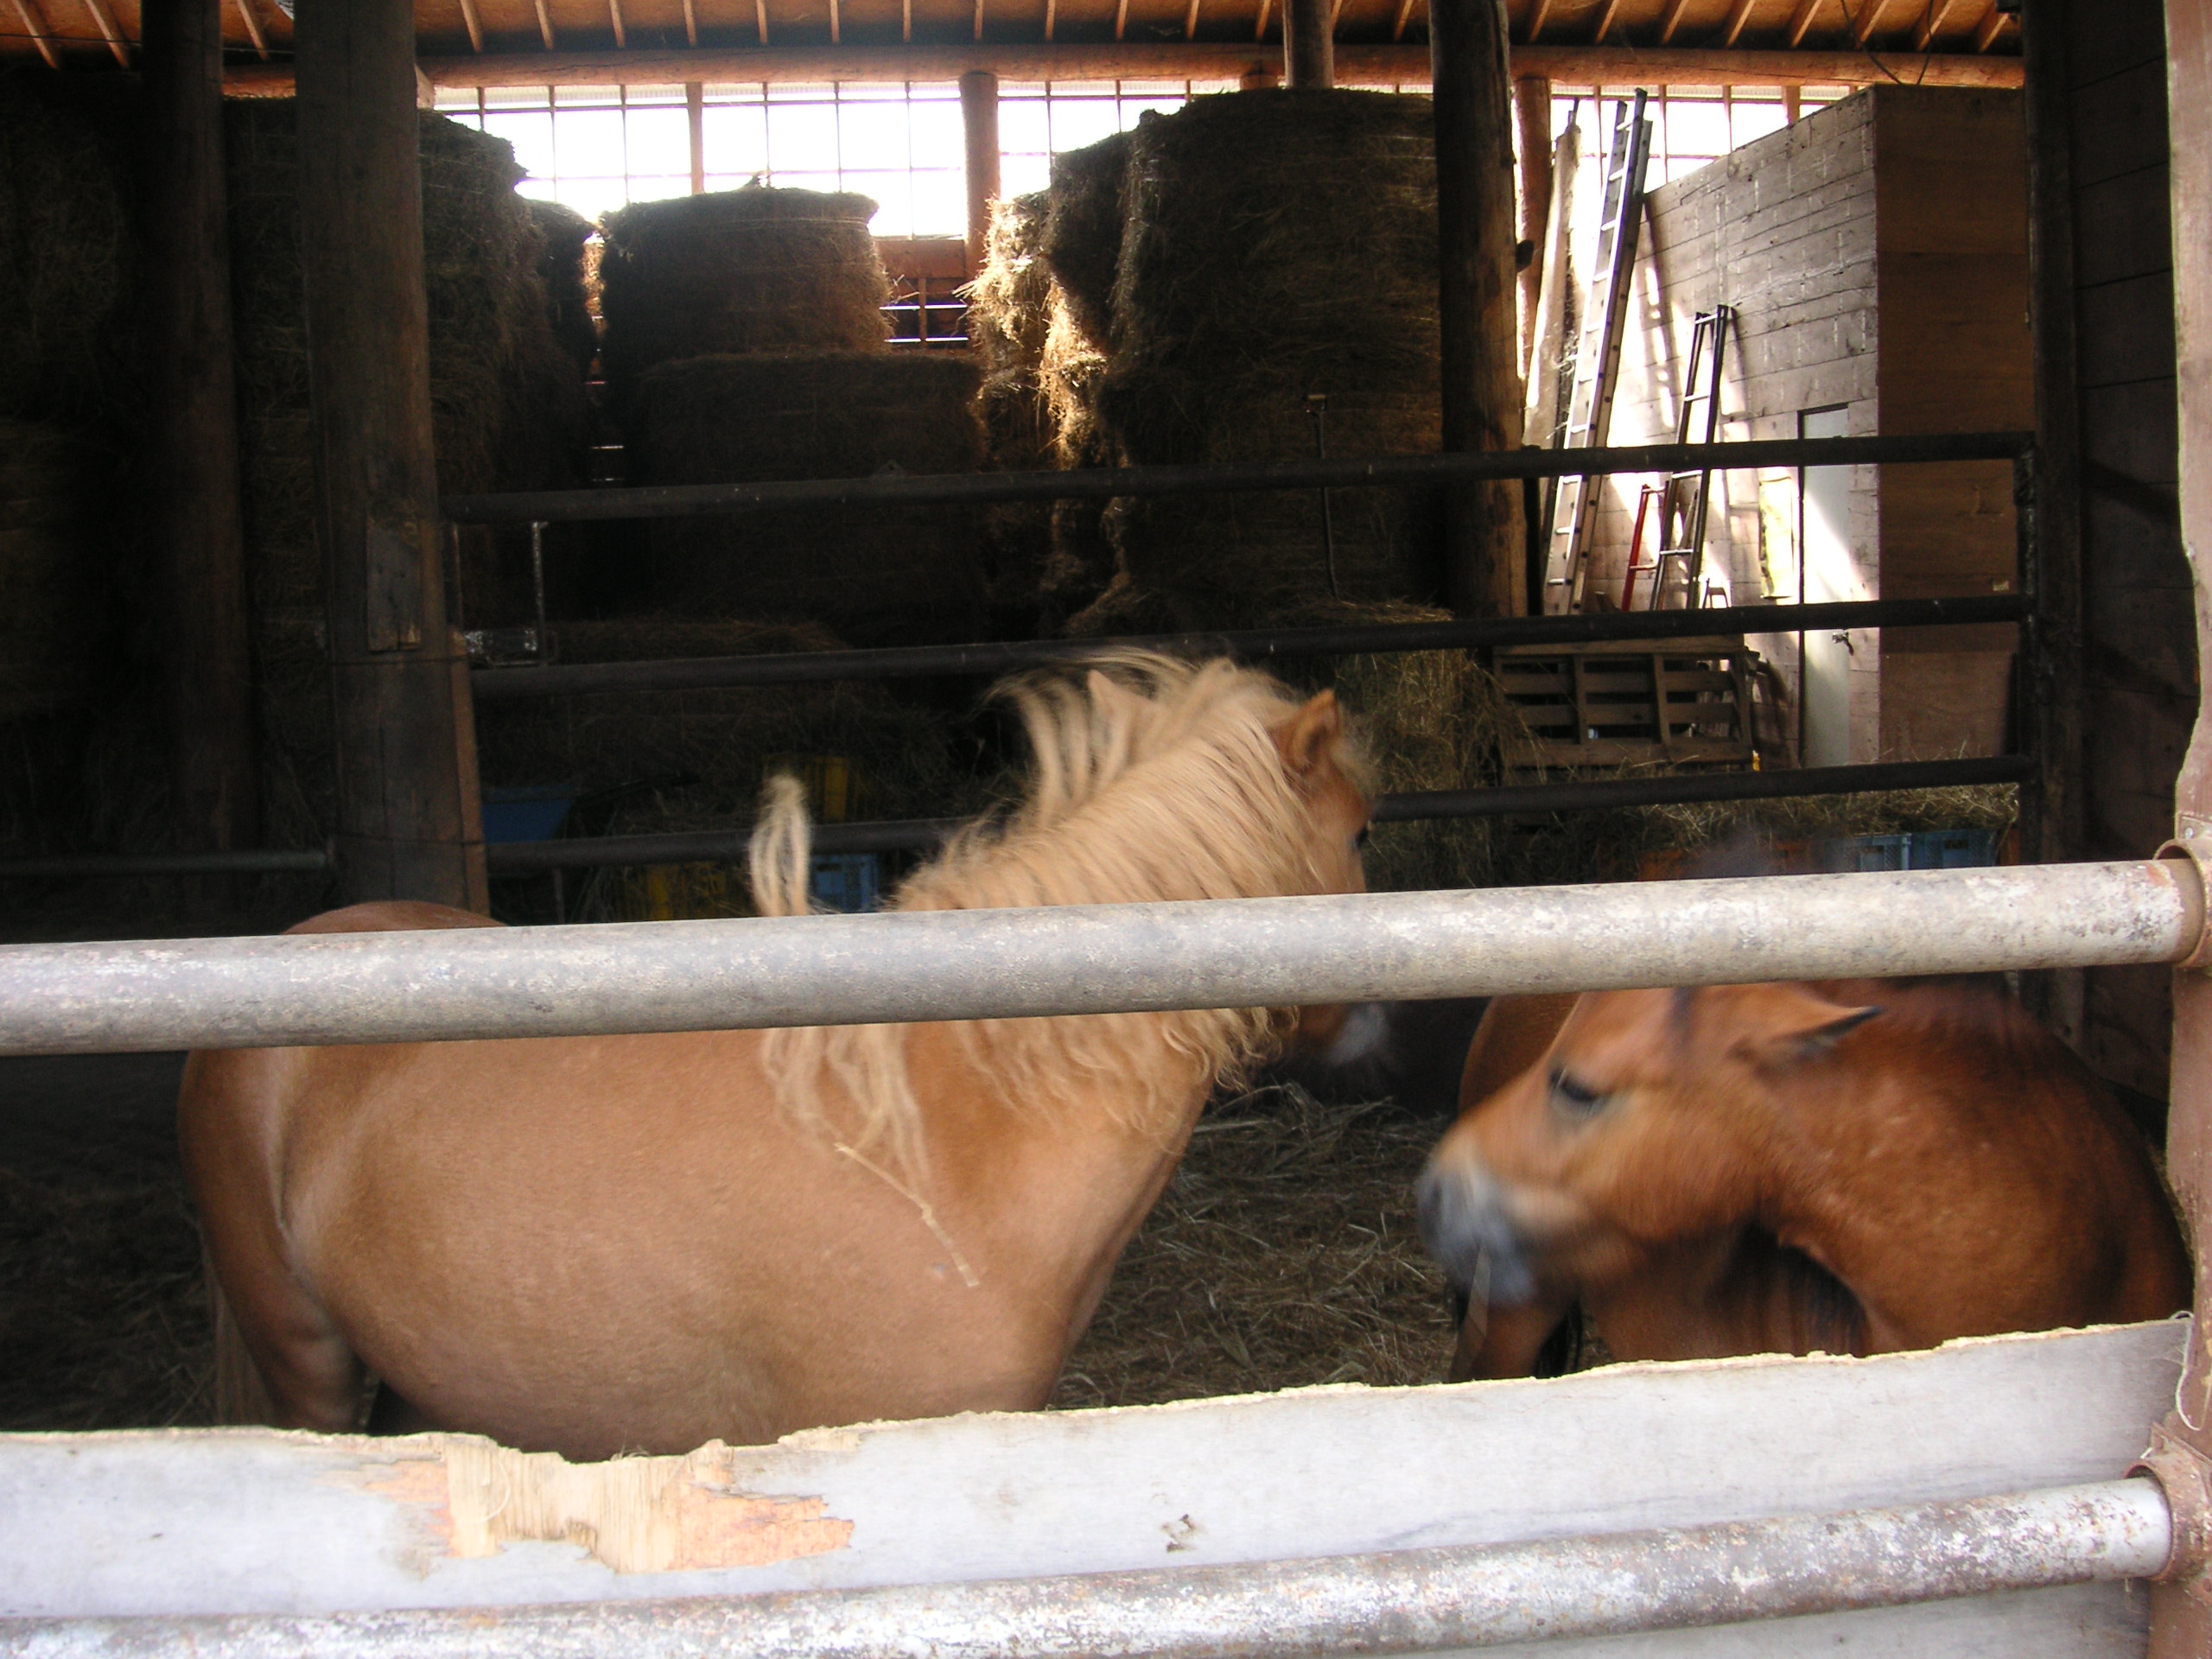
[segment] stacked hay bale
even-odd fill
[[[644,374],[632,397],[628,435],[636,474],[657,484],[849,477],[892,469],[914,474],[972,472],[982,463],[981,434],[971,411],[978,381],[973,362],[948,353],[822,352],[777,356],[713,355],[665,362]],[[949,643],[974,638],[981,625],[980,515],[970,508],[782,510],[658,522],[652,533],[652,590],[657,605],[673,613],[823,625],[854,645]]]
[[[1316,453],[1309,396],[1325,395],[1330,453],[1344,456],[1433,450],[1440,440],[1433,132],[1427,99],[1374,92],[1269,90],[1200,99],[1128,134],[1118,237],[1055,237],[1055,265],[1077,326],[1107,345],[1107,364],[1084,402],[1117,455],[1130,464],[1290,461]],[[1435,503],[1427,493],[1359,491],[1337,496],[1332,572],[1318,492],[1154,499],[1117,503],[1109,524],[1118,556],[1116,588],[1085,626],[1211,627],[1262,623],[1319,594],[1357,601],[1433,601],[1442,586]],[[1116,254],[1102,318],[1096,278],[1109,243]]]
[[[322,633],[323,580],[313,524],[313,448],[299,229],[296,111],[291,100],[232,101],[226,108],[245,525],[266,772],[264,816],[271,844],[315,844],[326,832],[334,804],[334,743]],[[575,481],[587,418],[582,366],[556,334],[543,269],[552,257],[533,206],[513,193],[521,174],[507,143],[425,113],[420,137],[434,442],[442,493],[556,487]],[[502,620],[528,613],[528,574],[518,538],[472,531],[464,539],[459,605],[465,617]]]
[[[1045,470],[1058,466],[1055,423],[1046,404],[1041,372],[1052,307],[1053,282],[1041,251],[1050,196],[1041,193],[995,201],[982,269],[967,289],[969,339],[982,375],[976,404],[989,466],[1001,471]],[[989,559],[987,588],[995,630],[1017,635],[1051,631],[1059,619],[1046,619],[1041,601],[1052,558],[1053,503],[1024,502],[995,505],[985,515]]]

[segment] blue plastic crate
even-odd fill
[[[880,856],[873,854],[816,855],[811,861],[810,891],[816,904],[837,912],[857,912],[875,909],[880,896]]]
[[[1815,864],[1821,871],[1854,873],[1989,867],[1997,863],[1998,839],[1995,832],[1981,830],[1955,830],[1828,838],[1815,843]]]
[[[484,837],[487,843],[507,843],[550,840],[558,836],[577,798],[577,791],[568,785],[486,789],[483,791],[481,810]]]

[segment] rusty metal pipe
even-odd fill
[[[1549,1638],[1707,1626],[2160,1573],[2172,1549],[2169,1510],[2155,1481],[2130,1479],[1993,1497],[1679,1529],[1332,1558],[1004,1581],[726,1598],[295,1617],[130,1618],[0,1624],[0,1653],[35,1659],[141,1659],[190,1653],[196,1659],[264,1659],[278,1654],[349,1659],[683,1659],[732,1652],[772,1659],[1294,1659],[1339,1654],[1440,1652]]]
[[[2168,860],[2116,863],[1193,902],[410,932],[30,945],[0,950],[0,1053],[73,1052],[588,1034],[1329,1003],[1497,994],[2181,962],[2205,933],[2204,885],[2190,861]]]

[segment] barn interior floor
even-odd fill
[[[1327,1382],[1408,1383],[1440,1380],[1451,1346],[1441,1276],[1420,1250],[1410,1184],[1442,1125],[1435,1116],[1382,1100],[1329,1104],[1287,1083],[1216,1106],[1202,1121],[1183,1167],[1126,1257],[1054,1400],[1058,1408],[1131,1404]],[[194,1227],[183,1194],[172,1125],[181,1054],[0,1058],[0,1432],[188,1425],[210,1421],[212,1359]]]

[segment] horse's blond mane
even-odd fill
[[[1129,654],[1090,664],[1082,677],[1039,676],[1000,689],[1024,723],[1034,761],[1026,796],[1008,810],[966,827],[899,887],[890,908],[920,911],[1235,898],[1325,890],[1307,800],[1283,764],[1274,734],[1300,704],[1274,678],[1220,659],[1196,664],[1153,654]],[[1279,1022],[1264,1008],[974,1021],[951,1026],[973,1065],[1010,1102],[1061,1106],[1106,1078],[1128,1121],[1147,1123],[1192,1087],[1234,1080],[1271,1051]],[[907,1071],[908,1026],[779,1029],[766,1037],[767,1068],[785,1107],[861,1147],[880,1142],[902,1161],[918,1155],[920,1107]],[[798,784],[785,776],[772,780],[751,848],[755,906],[764,916],[805,913],[810,830]],[[1335,759],[1357,780],[1358,762],[1346,744]],[[1183,1065],[1162,1064],[1162,1046]]]

